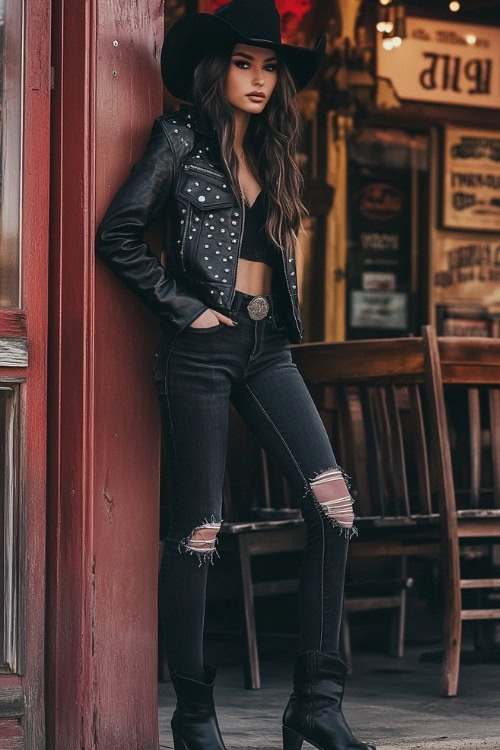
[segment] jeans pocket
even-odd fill
[[[187,332],[191,334],[197,334],[195,335],[211,333],[220,330],[225,327],[229,327],[226,324],[222,322],[214,326],[204,327],[195,328],[191,326],[187,326],[187,327],[183,329],[183,332]]]
[[[273,313],[271,320],[273,329],[278,332],[284,332],[286,328],[286,321],[284,313],[280,311],[276,311],[278,312]]]

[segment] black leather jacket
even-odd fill
[[[234,293],[237,266],[245,224],[245,207],[240,207],[222,166],[218,140],[213,126],[191,105],[184,105],[180,112],[169,113],[156,118],[143,156],[132,168],[130,175],[113,199],[98,229],[96,240],[96,251],[129,288],[138,295],[147,306],[160,316],[162,327],[172,326],[180,331],[187,326],[208,307],[214,307],[222,312],[230,308]],[[300,342],[303,332],[299,309],[295,260],[286,258],[281,250],[282,263],[274,267],[280,269],[279,278],[273,278],[273,288],[278,290],[285,301],[286,333],[292,343]],[[144,230],[158,217],[166,218],[169,213],[172,220],[171,242],[168,251],[168,268],[162,265],[144,240]]]

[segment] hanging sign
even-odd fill
[[[479,239],[459,239],[443,236],[437,243],[435,258],[434,280],[435,300],[438,303],[476,302],[489,307],[500,307],[500,241],[496,240],[486,241]]]
[[[465,106],[500,108],[500,28],[473,25],[411,17],[407,20],[407,36],[400,46],[387,50],[382,46],[382,35],[378,33],[377,64],[377,75],[391,81],[398,96],[402,99],[425,101]]]
[[[500,132],[448,127],[445,129],[444,146],[444,160],[443,179],[444,183],[442,216],[444,227],[462,229],[500,231]]]

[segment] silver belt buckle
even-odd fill
[[[248,303],[247,308],[250,318],[254,320],[260,320],[266,317],[269,311],[269,303],[265,297],[261,296],[256,296]]]

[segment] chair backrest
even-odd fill
[[[442,337],[437,340],[437,345],[447,418],[453,469],[456,503],[458,509],[500,509],[500,339]]]
[[[374,516],[388,520],[431,515],[439,512],[438,491],[442,457],[439,444],[435,448],[434,429],[431,423],[426,385],[425,339],[419,337],[355,341],[296,345],[292,350],[293,357],[308,386],[326,425],[339,463],[353,478],[353,494],[357,500],[358,515],[367,518]]]

